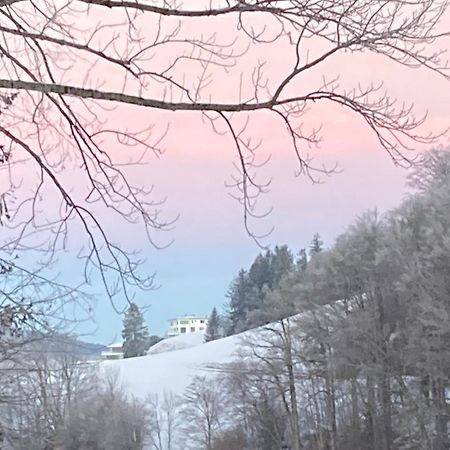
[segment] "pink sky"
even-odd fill
[[[159,290],[138,296],[140,302],[152,304],[147,319],[153,332],[165,333],[167,319],[171,316],[189,313],[208,314],[213,306],[221,307],[225,301],[225,293],[232,278],[241,267],[247,267],[260,250],[245,233],[241,206],[229,196],[224,185],[233,171],[232,162],[235,156],[227,138],[214,135],[207,126],[202,126],[198,115],[186,113],[170,114],[171,132],[165,143],[166,152],[161,159],[151,158],[149,164],[138,170],[138,180],[152,180],[156,187],[155,195],[168,198],[163,210],[170,217],[180,214],[176,228],[161,237],[160,243],[175,239],[168,249],[156,252],[143,250],[148,257],[147,267],[158,272],[158,280],[162,285]],[[395,207],[405,195],[404,180],[407,171],[395,166],[373,136],[361,122],[350,115],[339,113],[332,115],[313,115],[311,120],[324,122],[323,141],[319,149],[310,149],[319,162],[333,163],[337,161],[342,172],[324,179],[324,183],[314,185],[304,177],[296,177],[296,159],[283,133],[271,132],[274,127],[273,121],[267,116],[259,122],[268,135],[260,152],[273,155],[267,166],[261,169],[261,177],[272,177],[271,192],[261,199],[261,209],[273,207],[272,214],[254,223],[254,230],[263,232],[274,227],[272,234],[262,242],[267,245],[287,243],[296,251],[308,244],[313,234],[318,230],[328,246],[350,224],[356,215],[369,208],[379,207],[382,212]],[[394,79],[396,85],[393,94],[401,97],[417,93],[417,105],[421,110],[429,109],[431,127],[441,128],[450,124],[450,113],[446,107],[450,102],[450,91],[445,80],[416,71],[411,78],[414,82],[414,89],[401,82],[401,77]],[[104,339],[114,339],[111,324],[116,324],[116,329],[120,329],[120,319],[102,311],[110,317],[109,326],[98,334]],[[146,112],[136,110],[134,119],[145,124]],[[131,238],[126,240],[139,247],[139,238]],[[365,66],[368,73],[372,70],[370,66]],[[150,121],[155,113],[149,112]]]
[[[176,229],[168,234],[176,240],[169,249],[149,255],[149,266],[156,268],[162,287],[144,298],[153,304],[147,318],[156,332],[165,332],[165,319],[172,315],[188,313],[208,313],[213,306],[222,306],[229,282],[241,267],[247,267],[259,250],[244,231],[241,208],[227,193],[224,184],[232,171],[233,150],[227,137],[220,138],[210,133],[208,127],[202,129],[199,118],[185,112],[171,116],[172,132],[166,142],[166,154],[158,161],[154,160],[143,172],[143,176],[154,181],[158,194],[169,196],[164,210],[170,214],[181,214]],[[323,124],[323,141],[319,149],[310,149],[319,162],[338,162],[342,172],[324,180],[324,184],[314,185],[304,177],[295,177],[296,161],[285,135],[276,130],[277,126],[269,116],[265,117],[258,123],[267,134],[261,153],[272,155],[272,159],[261,171],[261,175],[273,178],[270,194],[261,199],[262,207],[274,207],[271,215],[254,223],[255,230],[264,232],[273,226],[275,231],[262,243],[270,245],[287,243],[295,250],[307,245],[315,231],[320,232],[328,246],[357,215],[369,208],[379,207],[382,212],[395,207],[405,195],[405,170],[394,165],[372,134],[358,118],[339,111],[326,114],[322,111],[312,114],[311,121]],[[349,74],[359,79],[372,77],[389,79],[392,94],[407,101],[415,101],[419,112],[429,110],[429,127],[439,131],[450,124],[450,91],[448,81],[424,71],[412,71],[406,79],[402,70],[395,72],[391,64],[376,66],[362,64],[348,67]],[[136,120],[144,120],[145,112],[136,112]]]
[[[107,225],[124,247],[141,250],[148,261],[144,268],[150,272],[156,270],[162,287],[158,291],[137,295],[138,302],[152,304],[148,317],[153,332],[162,333],[165,329],[165,319],[184,313],[209,313],[213,306],[222,306],[228,283],[240,268],[249,264],[259,249],[245,233],[241,206],[230,197],[225,185],[233,171],[236,152],[230,134],[219,136],[213,132],[210,125],[202,121],[200,114],[183,112],[172,113],[121,105],[107,115],[107,126],[118,126],[122,129],[141,129],[153,124],[155,136],[159,136],[170,125],[169,133],[163,142],[166,153],[159,159],[149,153],[144,166],[126,169],[133,183],[146,186],[155,185],[155,198],[168,198],[163,208],[165,216],[169,218],[180,216],[175,229],[157,237],[158,244],[175,241],[167,250],[156,251],[145,242],[141,231],[112,222]],[[338,163],[342,172],[324,180],[324,184],[314,185],[305,177],[296,178],[297,164],[292,146],[282,121],[276,116],[267,112],[253,113],[248,129],[248,134],[263,141],[258,153],[261,161],[271,156],[270,161],[257,172],[260,180],[272,179],[270,193],[260,199],[260,211],[274,210],[268,217],[251,223],[256,232],[264,232],[274,227],[273,233],[261,242],[266,245],[289,244],[296,251],[307,245],[315,232],[320,232],[328,246],[360,212],[368,208],[378,207],[383,211],[396,206],[404,194],[405,170],[395,167],[372,133],[360,118],[342,109],[318,102],[302,119],[307,128],[322,126],[323,140],[318,148],[301,148],[314,156],[318,165]],[[333,56],[314,70],[306,72],[293,86],[294,92],[304,92],[321,84],[323,75],[331,79],[339,74],[341,86],[346,88],[384,81],[386,90],[401,102],[414,103],[418,116],[428,111],[429,119],[423,130],[441,131],[450,125],[450,96],[449,81],[431,71],[406,68],[378,56],[347,53]],[[275,44],[257,47],[242,58],[237,65],[227,71],[215,70],[212,82],[203,94],[203,98],[221,102],[238,99],[241,72],[249,91],[253,65],[266,60],[265,74],[272,89],[292,64],[292,48],[284,40]],[[120,317],[114,315],[109,305],[103,299],[99,304],[97,338],[103,341],[113,340],[120,327]],[[230,23],[221,19],[208,20],[208,25],[198,28],[203,20],[191,20],[179,37],[216,31],[219,40],[229,42]],[[122,83],[121,75],[100,64],[88,75],[86,87],[96,86],[98,80],[106,81],[102,87],[105,91]],[[148,67],[159,69],[170,60],[178,48],[156,53]],[[115,22],[117,13],[93,8],[90,16],[92,21]],[[135,25],[140,27],[148,38],[155,32],[147,15],[136,20]],[[65,74],[65,79],[81,82],[85,76],[84,67],[78,66]],[[196,72],[190,62],[173,75],[182,78],[184,72],[194,83]],[[130,156],[112,144],[107,150],[122,161]],[[303,51],[318,52],[324,45],[316,42]],[[157,96],[160,92],[153,84],[148,94]],[[79,178],[73,176],[68,182],[76,187]],[[136,85],[129,84],[129,92],[137,92]],[[440,141],[448,145],[448,136]]]
[[[152,305],[147,317],[153,332],[164,333],[168,317],[188,313],[208,314],[212,307],[223,305],[228,284],[241,267],[247,267],[259,249],[245,233],[241,206],[229,196],[224,184],[233,172],[232,164],[236,156],[230,136],[216,136],[208,124],[203,124],[199,113],[171,113],[144,110],[133,107],[120,107],[120,116],[137,127],[155,123],[161,131],[170,122],[170,132],[163,144],[167,152],[159,159],[151,157],[147,165],[136,170],[132,176],[144,183],[152,182],[155,186],[155,196],[168,197],[164,209],[168,217],[180,216],[175,229],[163,236],[159,242],[175,241],[168,249],[162,251],[144,250],[149,270],[157,270],[161,289],[138,297],[140,301]],[[262,159],[271,154],[271,161],[260,170],[261,179],[273,179],[269,194],[261,198],[261,211],[273,207],[273,214],[252,224],[256,232],[263,232],[274,226],[274,232],[261,243],[268,245],[287,243],[296,251],[307,244],[317,230],[329,245],[357,215],[366,209],[377,207],[382,211],[395,207],[404,196],[405,170],[395,166],[381,147],[373,134],[359,118],[339,108],[319,105],[303,119],[308,126],[323,126],[323,141],[319,148],[307,149],[319,164],[337,162],[342,172],[324,180],[324,184],[314,185],[304,177],[296,178],[297,165],[292,147],[281,122],[268,113],[258,113],[252,118],[251,129],[264,139],[260,152]],[[428,129],[439,131],[450,126],[450,92],[448,80],[426,70],[410,70],[376,56],[348,54],[332,57],[321,69],[305,76],[303,82],[311,86],[324,73],[331,78],[339,73],[343,86],[383,81],[393,97],[407,103],[414,102],[418,115],[429,111]],[[225,78],[216,78],[211,89],[215,99],[224,100],[237,95],[232,74],[227,74]],[[273,50],[264,54],[270,68],[268,74],[274,77],[285,67],[288,60],[284,52]],[[102,328],[98,336],[113,338],[113,327]],[[133,234],[128,240],[140,248],[138,234]],[[111,317],[111,321],[120,329],[120,319]]]

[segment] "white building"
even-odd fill
[[[114,343],[107,346],[108,350],[105,351],[101,353],[101,358],[104,360],[112,360],[123,359],[124,355],[123,348],[123,343],[121,342],[117,342],[119,343]]]
[[[185,316],[169,320],[170,324],[168,334],[167,332],[168,337],[180,335],[181,334],[202,331],[206,330],[208,322],[208,318],[203,316]]]

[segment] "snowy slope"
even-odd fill
[[[172,337],[163,340],[154,345],[148,350],[147,354],[154,354],[173,351],[196,346],[204,343],[204,331],[182,334]]]
[[[238,334],[207,343],[202,343],[203,337],[198,333],[189,333],[162,341],[154,346],[155,350],[145,356],[113,361],[106,361],[101,364],[105,367],[119,371],[119,378],[127,392],[137,397],[144,398],[149,394],[162,394],[166,391],[181,395],[196,375],[203,376],[213,376],[217,374],[211,367],[234,361],[238,357],[237,353],[242,343],[242,338],[251,336],[263,331],[265,327],[261,327]],[[348,305],[339,301],[332,304],[323,306],[315,310],[316,317],[321,316],[326,318],[332,311],[333,315],[348,308]],[[290,318],[291,321],[299,320],[304,314],[298,314]],[[272,323],[270,328],[278,328],[279,323]]]
[[[103,366],[119,372],[119,378],[127,392],[137,397],[144,398],[149,394],[161,394],[165,391],[181,394],[190,383],[195,375],[210,376],[215,372],[208,370],[208,366],[229,362],[234,358],[241,339],[240,335],[236,335],[183,349],[168,351],[163,353],[149,354],[145,356],[121,360],[104,362]],[[186,334],[186,345],[194,338]],[[179,337],[178,344],[182,345],[183,338]]]

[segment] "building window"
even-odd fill
[[[200,320],[200,324],[201,322],[203,325],[204,321],[205,320]]]
[[[186,327],[181,327],[180,330],[181,333],[186,333]]]
[[[190,330],[191,332],[195,332],[195,327],[191,327]]]

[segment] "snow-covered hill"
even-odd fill
[[[228,362],[234,358],[241,339],[240,335],[232,336],[203,344],[198,336],[186,335],[168,339],[164,344],[167,350],[163,352],[152,353],[145,356],[114,361],[110,361],[103,363],[105,367],[118,371],[120,380],[128,393],[140,398],[144,398],[149,394],[161,394],[165,391],[180,395],[196,375],[212,374],[208,367]],[[159,350],[164,351],[163,340],[159,344]],[[176,345],[180,349],[175,349]]]
[[[204,343],[204,331],[182,334],[172,337],[163,340],[154,345],[148,350],[147,354],[155,354],[178,350],[182,349],[189,348],[200,345]]]

